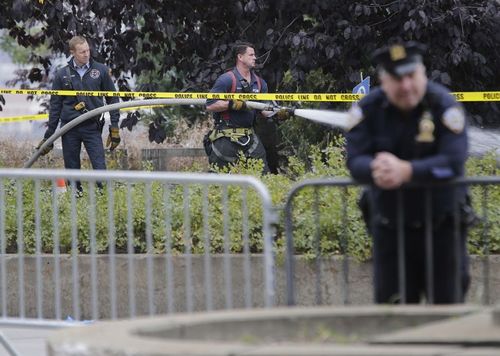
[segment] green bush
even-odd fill
[[[477,185],[470,188],[473,205],[475,212],[481,219],[479,224],[470,230],[469,235],[469,251],[474,254],[500,253],[500,226],[499,222],[500,214],[500,186],[496,185],[484,185],[486,186]],[[470,158],[467,163],[466,168],[469,176],[498,176],[500,172],[495,152],[491,152],[480,158]]]
[[[111,201],[107,185],[95,194],[94,202],[90,201],[89,186],[85,183],[83,197],[73,198],[70,192],[60,194],[54,201],[51,182],[40,182],[38,211],[35,206],[35,182],[28,180],[16,182],[5,178],[2,182],[5,203],[3,207],[5,243],[5,250],[11,253],[19,250],[18,235],[22,236],[23,250],[28,254],[36,251],[36,233],[40,234],[41,250],[45,253],[54,253],[54,239],[59,238],[61,252],[71,252],[75,223],[79,253],[89,253],[93,245],[97,253],[107,253],[110,245],[109,237],[113,235],[117,253],[127,252],[130,238],[135,252],[147,252],[149,245],[152,252],[163,253],[168,249],[174,254],[184,253],[188,247],[194,253],[203,253],[208,237],[210,253],[220,253],[228,250],[235,253],[243,252],[243,228],[244,195],[248,214],[248,235],[250,252],[259,253],[264,249],[261,229],[263,213],[259,196],[252,188],[191,185],[170,184],[157,182],[149,183],[137,183],[113,182],[113,209],[107,209]],[[371,240],[367,235],[356,203],[359,195],[359,187],[309,187],[298,192],[293,202],[294,245],[297,253],[308,256],[346,253],[361,260],[369,258],[371,251]],[[288,194],[295,183],[308,179],[322,177],[350,177],[345,166],[344,138],[338,138],[325,149],[311,148],[307,164],[295,157],[290,157],[286,174],[261,176],[262,163],[242,157],[238,165],[222,170],[223,172],[253,175],[262,180],[269,190],[274,206],[281,208],[274,241],[278,253],[284,252],[285,242],[283,208]],[[470,231],[470,252],[475,253],[498,253],[500,249],[500,225],[497,220],[500,215],[500,186],[477,187],[470,189],[475,209],[480,215],[484,212],[486,219]],[[468,176],[498,175],[495,154],[489,154],[481,158],[471,158],[467,164]],[[22,229],[18,230],[17,212],[22,209]],[[114,223],[113,233],[107,230],[110,218]],[[39,215],[41,230],[36,232],[37,211]],[[22,194],[23,206],[18,206],[18,191]],[[72,199],[76,202],[76,214],[72,214]],[[228,231],[229,241],[224,241],[224,230]],[[95,229],[89,223],[91,218],[96,220]],[[55,208],[57,212],[57,224],[54,224]],[[208,219],[204,220],[204,210],[208,211]],[[185,216],[189,216],[189,225],[186,224]],[[126,224],[130,215],[132,224]],[[317,199],[317,207],[312,203]]]

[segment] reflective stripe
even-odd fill
[[[246,153],[247,156],[249,156],[255,151],[258,146],[260,141],[259,140],[258,136],[254,134],[252,137],[253,137],[254,141],[252,145],[248,150]]]
[[[219,150],[217,148],[213,142],[212,141],[211,147],[212,145],[212,150],[217,157],[225,161],[233,163],[237,161],[237,157],[230,157],[225,155]],[[253,138],[253,142],[249,149],[245,151],[244,152],[246,157],[251,157],[251,155],[257,148],[260,142],[260,141],[257,135],[254,134],[248,137],[250,138],[248,139]],[[241,150],[244,150],[243,146],[242,146]]]
[[[225,161],[230,162],[232,163],[236,161],[237,157],[232,157],[226,156],[219,151],[212,142],[212,149],[216,156],[221,159]]]

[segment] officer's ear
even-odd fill
[[[421,64],[422,70],[423,72],[426,77],[428,77],[427,69],[425,65],[423,63]]]
[[[389,74],[384,70],[385,69],[380,68],[377,73],[378,75],[379,82],[380,82],[384,79],[381,79],[385,76]]]
[[[383,69],[379,69],[378,73],[378,77],[380,85],[380,86],[384,92],[386,91],[387,87],[387,83],[390,79],[390,74],[388,73]]]

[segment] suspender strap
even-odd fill
[[[236,87],[237,83],[236,76],[233,69],[228,72],[230,74],[232,81],[231,89],[230,93],[235,93],[236,91]],[[253,75],[255,76],[257,83],[258,91],[260,94],[262,86],[262,81],[261,79],[257,74],[253,73]]]
[[[232,83],[230,93],[235,93],[236,91],[236,84],[237,86],[236,76],[233,69],[229,71],[230,77],[231,75]]]

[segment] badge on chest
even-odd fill
[[[430,143],[435,141],[434,130],[435,130],[435,126],[432,115],[429,111],[425,111],[420,119],[418,126],[418,133],[416,137],[416,141],[420,143]]]

